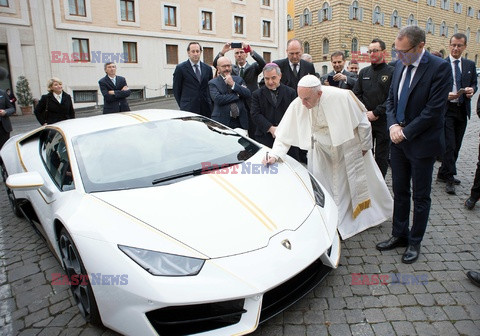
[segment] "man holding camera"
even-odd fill
[[[335,51],[331,56],[331,62],[333,67],[333,71],[323,76],[321,80],[323,84],[329,86],[333,86],[345,89],[349,89],[352,90],[355,85],[356,81],[355,75],[350,72],[345,70],[345,54],[340,51]]]
[[[266,63],[262,56],[255,52],[249,44],[245,42],[228,42],[223,47],[221,52],[214,58],[213,66],[217,67],[218,59],[223,56],[229,51],[233,49],[234,50],[235,64],[232,65],[231,74],[242,78],[250,92],[252,93],[259,88],[258,81],[258,77]],[[251,138],[255,138],[256,129],[255,124],[251,119],[250,110],[251,100],[249,97],[246,101],[247,114],[249,121],[248,133]],[[256,61],[251,64],[247,62],[248,53]]]

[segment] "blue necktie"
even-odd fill
[[[405,111],[407,103],[408,93],[410,85],[411,77],[411,70],[412,70],[414,66],[409,64],[406,74],[399,99],[397,107],[396,118],[399,123],[403,123],[405,120]]]
[[[462,83],[461,79],[462,75],[459,66],[459,60],[455,60],[454,62],[454,66],[455,74],[454,73],[455,78],[455,82],[457,91],[461,89],[459,88],[462,88],[461,83]],[[464,99],[463,93],[458,99],[459,104],[463,103]]]

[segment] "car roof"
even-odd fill
[[[106,114],[91,117],[71,119],[59,122],[51,125],[52,128],[59,128],[70,138],[77,136],[104,130],[152,121],[166,120],[175,118],[197,116],[197,115],[193,113],[175,110],[155,109],[145,109],[147,110],[125,112]]]

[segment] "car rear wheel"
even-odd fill
[[[96,325],[102,325],[100,316],[92,288],[85,268],[82,261],[79,253],[70,235],[65,228],[62,228],[60,233],[59,242],[59,246],[63,265],[69,281],[70,288],[76,303],[82,315],[86,321]]]
[[[4,165],[3,162],[0,165],[1,168],[2,178],[4,182],[6,191],[7,192],[7,196],[13,212],[16,216],[22,218],[23,214],[20,208],[19,202],[15,197],[14,193],[11,189],[7,187],[6,182],[8,175],[8,174]]]

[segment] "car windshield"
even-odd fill
[[[196,175],[214,165],[230,165],[246,161],[259,150],[259,146],[244,137],[216,122],[200,117],[185,117],[180,118],[149,122],[106,130],[79,136],[73,138],[74,149],[80,172],[86,192],[94,192],[118,190],[147,187],[174,183]]]

